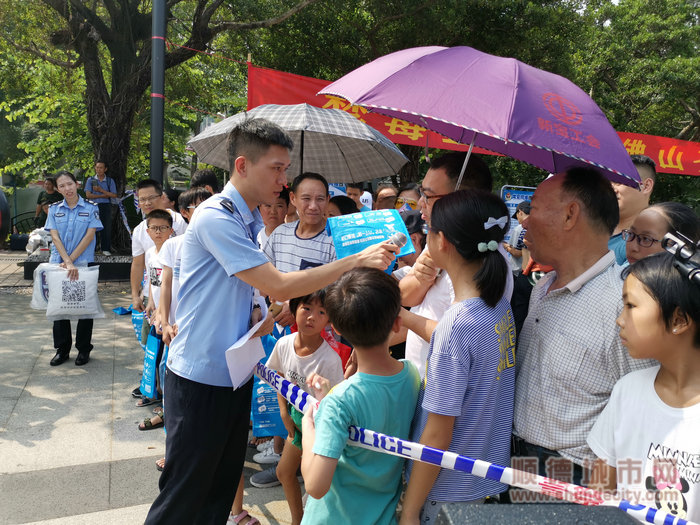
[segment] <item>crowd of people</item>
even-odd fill
[[[138,406],[157,405],[156,412],[139,425],[139,430],[166,429],[166,455],[158,462],[160,490],[145,523],[258,523],[244,508],[243,464],[248,446],[259,448],[253,459],[269,467],[250,477],[250,483],[261,488],[282,484],[294,523],[434,523],[444,504],[533,501],[503,484],[461,472],[347,445],[350,424],[504,466],[602,490],[616,490],[631,500],[700,522],[700,446],[693,433],[700,425],[700,294],[697,285],[683,278],[660,241],[667,232],[680,233],[696,244],[700,239],[700,218],[680,203],[649,204],[656,178],[653,160],[634,156],[642,182],[638,188],[611,183],[594,168],[575,168],[550,176],[515,211],[518,227],[509,232],[510,212],[493,190],[490,169],[476,154],[470,157],[462,176],[465,153],[449,153],[433,160],[420,185],[379,184],[374,194],[372,209],[399,209],[416,252],[396,260],[397,247],[385,241],[338,260],[326,218],[371,209],[361,201],[365,187],[349,183],[346,196],[332,197],[323,174],[304,172],[286,186],[292,140],[280,127],[255,118],[236,126],[228,138],[230,179],[222,189],[213,171],[198,170],[189,189],[177,197],[180,213],[168,209],[164,190],[156,180],[140,181],[135,192],[145,220],[133,231],[131,285],[133,309],[146,312],[142,340],[157,339],[156,387],[152,397],[135,387]],[[277,399],[283,435],[254,435],[250,442],[252,379],[234,390],[224,351],[261,320],[257,334],[277,339],[265,364],[321,401],[318,411],[302,414],[281,395]],[[72,175],[62,173],[55,182],[64,200],[50,207],[46,224],[53,236],[52,261],[62,263],[71,274],[94,253],[96,232],[102,230],[101,208],[78,197]],[[69,321],[54,323],[55,365],[66,361],[71,344]],[[89,325],[78,323],[78,365],[90,360]],[[94,190],[110,198],[110,189]]]

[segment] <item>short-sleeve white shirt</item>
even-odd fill
[[[617,487],[624,499],[655,508],[669,509],[677,504],[679,518],[700,522],[700,410],[700,403],[684,408],[670,407],[659,397],[654,387],[654,382],[659,370],[659,365],[630,373],[618,381],[614,387],[608,403],[595,423],[587,441],[594,453],[609,465],[617,469]]]
[[[154,246],[154,244],[147,232],[147,222],[145,219],[135,227],[132,233],[132,256],[138,256],[144,254],[150,247]],[[182,216],[178,213],[171,210],[167,210],[171,215],[173,219],[173,236],[184,234],[187,228],[187,224]]]
[[[132,233],[132,258],[146,253],[150,248],[155,246],[147,231],[147,222],[145,219],[135,227]],[[167,210],[171,215],[173,219],[173,236],[184,234],[187,228],[187,224],[180,214],[171,210]],[[143,295],[147,297],[149,293],[147,280],[144,282]]]
[[[148,278],[147,282],[150,286],[150,298],[156,309],[159,306],[162,280],[162,266],[154,245],[145,252],[145,268]]]
[[[313,393],[306,384],[307,377],[312,373],[316,373],[329,380],[332,387],[344,380],[341,359],[325,340],[312,354],[305,356],[299,356],[294,349],[294,344],[297,334],[289,334],[278,340],[267,362],[266,366],[283,374],[287,380],[297,385],[303,390],[312,395]]]
[[[178,300],[178,294],[180,286],[180,273],[182,248],[184,236],[177,236],[166,240],[159,251],[158,256],[160,261],[161,267],[166,266],[172,270],[171,301],[169,312],[169,324],[175,324],[175,315],[177,310]]]

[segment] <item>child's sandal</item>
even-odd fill
[[[260,522],[254,517],[249,515],[249,513],[244,509],[242,512],[236,515],[229,515],[227,522],[229,524],[238,524],[247,518],[249,518],[245,525],[259,525]]]

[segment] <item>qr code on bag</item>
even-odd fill
[[[83,303],[86,299],[86,281],[64,281],[62,283],[62,301],[65,303]]]

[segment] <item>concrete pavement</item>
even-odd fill
[[[8,257],[22,254],[0,254],[0,427],[0,524],[40,523],[47,524],[131,524],[143,522],[151,503],[158,493],[155,460],[164,455],[164,430],[139,431],[136,424],[151,414],[151,407],[137,408],[130,392],[140,382],[143,354],[136,341],[129,316],[116,316],[111,308],[129,305],[128,283],[100,283],[100,298],[107,317],[94,321],[92,358],[86,366],[76,367],[73,362],[78,352],[73,348],[70,360],[57,367],[49,367],[49,361],[54,354],[50,324],[44,312],[29,309],[31,282],[18,280],[7,274],[22,270]],[[248,478],[262,468],[251,460],[255,449],[250,448],[245,466],[246,492],[244,507],[264,524],[290,523],[289,512],[281,487],[258,489],[250,486]]]

